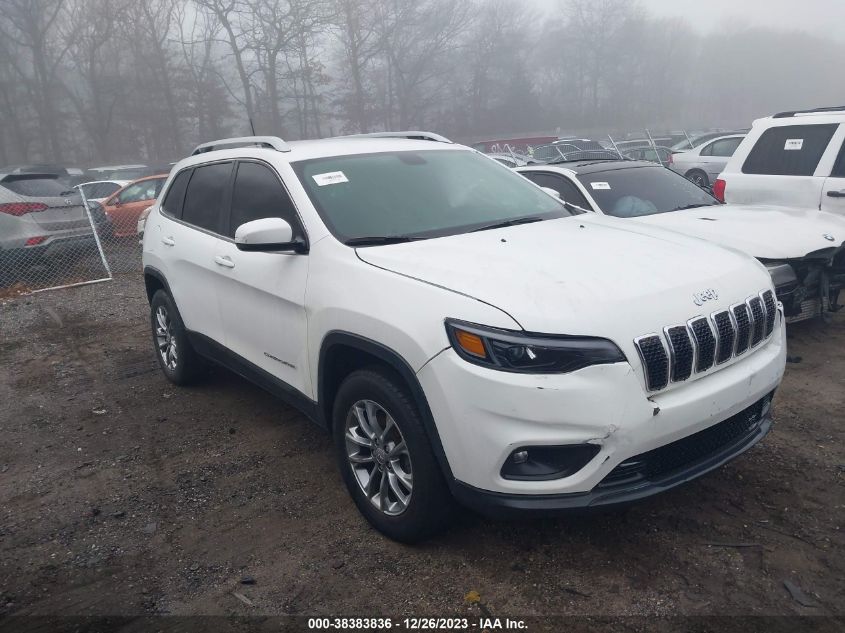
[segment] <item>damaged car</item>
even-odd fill
[[[783,303],[788,322],[807,320],[840,309],[840,294],[845,286],[845,217],[810,209],[805,210],[772,206],[723,204],[707,192],[671,170],[643,161],[586,160],[562,162],[516,169],[519,173],[547,190],[552,190],[573,208],[621,218],[628,218],[710,241],[751,255],[763,263],[771,274],[779,302]]]

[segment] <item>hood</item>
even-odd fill
[[[845,217],[816,210],[754,205],[722,205],[639,217],[635,221],[676,231],[741,251],[758,259],[775,260],[798,259],[816,251],[839,247],[845,244]]]
[[[628,353],[633,353],[632,339],[725,308],[771,287],[771,278],[762,265],[742,254],[672,232],[624,220],[589,214],[519,226],[396,245],[357,249],[358,255],[364,262],[477,299],[505,311],[526,330],[537,333],[600,336],[613,340]],[[695,296],[714,289],[719,297],[703,303]],[[448,314],[443,316],[461,319],[461,314]]]

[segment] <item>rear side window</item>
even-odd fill
[[[217,163],[196,168],[189,183],[183,207],[182,220],[193,225],[216,233],[220,233],[220,213],[225,192],[228,186],[232,168],[232,163]]]
[[[183,204],[189,180],[191,176],[192,170],[188,169],[181,172],[177,175],[169,189],[165,198],[162,204],[162,209],[168,214],[177,218],[181,218]]]
[[[731,138],[729,139],[723,139],[715,141],[705,147],[700,153],[702,156],[723,157],[731,157],[735,152],[742,140],[742,138]]]
[[[794,176],[812,176],[839,125],[833,124],[825,125],[801,125],[770,128],[763,133],[746,160],[742,170],[746,174]]]
[[[243,162],[239,164],[234,187],[228,236],[233,238],[238,227],[248,222],[265,218],[282,218],[290,224],[296,237],[302,237],[296,210],[290,198],[276,174],[267,167],[257,163]]]

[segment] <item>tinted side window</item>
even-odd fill
[[[586,199],[578,189],[576,185],[567,178],[558,174],[554,174],[531,172],[522,174],[539,186],[549,188],[558,192],[562,200],[585,209],[591,209]]]
[[[193,225],[216,233],[220,233],[220,213],[225,192],[228,186],[232,167],[232,163],[217,163],[196,168],[189,183],[183,207],[182,220]]]
[[[162,209],[168,214],[179,219],[182,214],[182,209],[188,184],[192,173],[192,169],[187,169],[178,174],[171,185],[162,204]]]
[[[818,164],[838,126],[834,124],[828,125],[801,125],[770,128],[763,133],[746,160],[742,170],[746,174],[784,175],[791,176],[813,176]]]
[[[845,141],[843,144],[832,172],[831,177],[840,178],[845,178]]]
[[[302,237],[297,213],[291,200],[276,174],[266,166],[257,163],[243,162],[239,164],[235,182],[228,233],[229,237],[234,237],[237,228],[243,224],[255,220],[274,217],[282,218],[291,225],[295,237]]]

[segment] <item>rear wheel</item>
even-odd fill
[[[453,502],[423,427],[419,412],[397,379],[381,370],[358,370],[346,378],[338,391],[333,412],[336,452],[343,479],[359,510],[375,528],[391,538],[406,543],[418,542],[435,534],[447,526],[451,518]]]
[[[180,315],[171,297],[163,290],[159,290],[154,294],[151,304],[151,318],[152,336],[158,362],[165,376],[172,382],[178,385],[184,385],[193,382],[200,374],[204,364],[191,345],[185,328]]]
[[[710,185],[709,179],[706,173],[700,170],[695,169],[690,171],[686,174],[686,178],[695,184],[704,189],[708,189]]]

